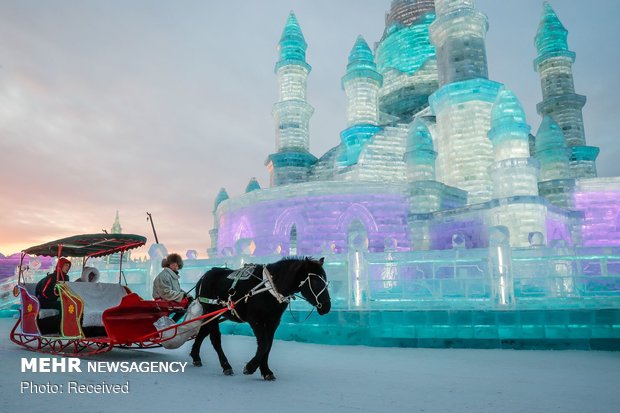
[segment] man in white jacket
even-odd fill
[[[162,265],[163,269],[154,280],[153,285],[153,298],[157,300],[163,300],[177,303],[185,309],[191,300],[191,299],[186,292],[181,289],[179,281],[179,271],[183,266],[183,261],[180,255],[175,253],[172,253],[162,260]],[[175,314],[180,317],[183,314]]]

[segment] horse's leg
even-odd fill
[[[200,355],[200,349],[203,341],[209,334],[209,325],[202,325],[196,337],[191,350],[190,355],[193,360],[193,365],[198,367],[202,366],[202,363]]]
[[[218,322],[219,321],[215,320],[210,323],[210,340],[212,345],[218,356],[224,374],[229,376],[234,374],[234,371],[229,363],[225,354],[223,351],[221,343],[221,333]]]
[[[266,347],[266,351],[261,360],[260,364],[260,368],[261,374],[265,380],[272,381],[276,379],[274,373],[270,369],[268,363],[269,356],[272,346],[276,330],[279,325],[280,320],[278,318],[275,322],[267,323],[266,328],[265,335]]]
[[[250,321],[249,323],[253,331],[257,341],[257,348],[255,356],[248,362],[244,368],[243,373],[247,375],[253,374],[257,369],[265,353],[267,348],[266,344],[265,327],[264,323],[259,322],[255,321]]]

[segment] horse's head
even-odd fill
[[[323,266],[324,258],[317,260],[309,258],[305,258],[303,268],[299,275],[299,291],[306,300],[315,307],[320,315],[327,314],[331,308],[331,302],[328,289],[328,281]]]

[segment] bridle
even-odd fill
[[[310,291],[314,297],[316,304],[309,303],[318,309],[322,309],[322,304],[318,301],[318,297],[328,288],[329,282],[322,277],[318,274],[314,273],[308,273],[307,277],[299,284],[298,288],[301,288],[305,283],[309,283],[308,284]],[[310,276],[315,276],[319,278],[324,284],[323,288],[317,293],[315,293],[310,280]]]

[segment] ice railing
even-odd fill
[[[494,248],[440,250],[430,251],[393,251],[374,253],[354,250],[343,254],[326,253],[324,266],[330,282],[329,288],[333,309],[365,310],[440,309],[479,309],[518,308],[522,309],[603,308],[620,308],[620,248],[575,248],[562,246],[555,247],[509,248],[500,261]],[[282,257],[277,255],[260,257],[240,255],[214,259],[186,259],[180,280],[183,289],[190,290],[205,271],[211,268],[225,266],[235,269],[247,263],[263,264],[277,261]],[[123,266],[122,282],[146,299],[151,297],[152,281],[161,269],[159,259],[142,262],[129,262]],[[0,282],[0,309],[11,308],[17,302],[11,293],[17,277],[9,277]],[[119,265],[103,264],[97,265],[100,270],[102,282],[119,282]],[[293,309],[309,309],[308,304],[299,299],[290,304]],[[29,282],[42,278],[46,271],[39,270],[29,273]],[[79,274],[70,272],[71,279],[75,279]],[[498,262],[503,267],[498,273]]]

